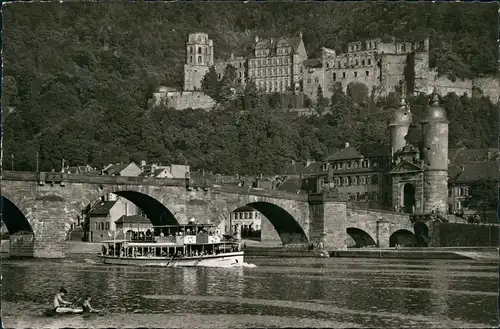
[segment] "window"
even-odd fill
[[[342,177],[342,184],[343,186],[347,186],[349,185],[349,181],[348,177]]]
[[[257,60],[257,66],[260,66],[261,64],[261,60]]]
[[[255,76],[255,72],[253,69],[251,72],[251,77],[253,78]]]
[[[110,228],[110,223],[108,222],[104,223],[106,224],[105,227],[106,230],[109,230]]]
[[[336,74],[335,71],[332,75],[333,81],[336,81]]]
[[[98,223],[94,223],[94,226],[95,230],[98,230]]]
[[[283,81],[280,81],[279,83],[280,87],[280,91],[284,91]]]
[[[330,66],[328,62],[326,64],[327,69],[328,68],[330,67]]]
[[[357,185],[357,177],[351,177],[351,185]]]
[[[456,206],[457,210],[460,210],[461,208],[461,202],[459,201],[457,201]]]
[[[288,67],[285,67],[284,70],[284,74],[288,74]]]
[[[346,78],[346,74],[347,73],[343,72],[343,78]]]
[[[311,78],[308,78],[307,81],[308,84],[312,83],[311,82]]]
[[[468,196],[469,194],[468,187],[464,187],[464,196]]]
[[[283,63],[283,58],[279,58],[279,64],[282,65]]]
[[[369,76],[369,71],[365,71],[365,75],[368,76]]]
[[[198,47],[198,54],[202,54],[202,48],[200,47]]]
[[[273,65],[276,65],[277,63],[277,61],[275,57],[272,62],[273,62]]]
[[[371,183],[374,185],[378,185],[378,176],[376,175],[372,175],[371,178]]]
[[[269,67],[268,72],[268,76],[271,76],[272,75],[271,70]]]
[[[283,73],[283,69],[281,66],[279,69],[279,74],[281,75]]]
[[[202,56],[198,56],[198,63],[202,63]]]
[[[349,162],[346,163],[346,168],[349,169],[351,168],[351,163]]]
[[[340,178],[336,178],[334,179],[335,183],[335,186],[340,186],[341,182]]]
[[[358,66],[359,64],[359,60],[356,59],[355,61],[355,65]]]
[[[277,92],[278,90],[278,85],[277,81],[274,81],[274,91]]]
[[[319,77],[315,77],[315,83],[319,83]]]
[[[371,66],[371,59],[369,59],[367,61],[369,66],[370,64]]]
[[[363,59],[361,62],[363,67],[365,64],[365,60]]]
[[[341,162],[339,163],[338,164],[338,169],[343,169],[343,163]]]
[[[357,72],[354,72],[354,77],[357,77]]]
[[[371,184],[371,178],[372,177],[368,176],[366,178],[366,183],[367,185]]]
[[[244,214],[244,219],[248,219],[248,214],[246,211]]]
[[[267,60],[267,65],[271,65],[271,60],[269,57]]]
[[[372,43],[370,41],[369,43],[369,49],[373,48],[372,47]]]
[[[189,53],[192,54],[193,52],[193,47],[189,47]]]
[[[277,73],[277,68],[273,68],[273,74],[276,75]]]
[[[406,45],[403,44],[401,47],[401,52],[406,52]]]
[[[360,185],[366,185],[366,178],[365,176],[361,176],[360,179]]]
[[[284,58],[284,64],[288,64],[288,58]]]

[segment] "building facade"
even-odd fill
[[[244,236],[249,235],[253,232],[261,230],[261,224],[262,214],[251,207],[245,206],[235,210],[230,214],[230,218],[228,222],[226,222],[226,233],[231,233],[240,232]]]

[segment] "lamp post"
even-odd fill
[[[11,154],[11,171],[14,171],[14,158],[15,158],[14,154]]]

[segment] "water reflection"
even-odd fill
[[[187,320],[181,326],[196,326],[195,315],[218,314],[208,327],[236,327],[259,323],[258,327],[266,327],[264,318],[293,325],[303,323],[300,319],[316,320],[316,325],[348,327],[356,326],[379,327],[413,327],[417,328],[433,326],[466,327],[474,324],[491,326],[496,323],[497,266],[480,263],[407,262],[395,261],[335,259],[275,259],[263,258],[248,261],[257,264],[257,268],[158,268],[96,265],[84,259],[76,259],[72,262],[42,261],[6,261],[2,268],[4,281],[2,307],[9,321],[21,321],[26,316],[37,325],[30,326],[45,327],[46,321],[32,315],[50,306],[53,294],[64,284],[69,291],[70,300],[84,293],[92,294],[96,307],[106,309],[110,314],[106,316],[107,326],[119,326],[119,316],[135,315],[127,318],[140,326],[155,324],[154,313],[169,314],[169,318],[184,315]],[[81,322],[73,322],[65,325],[85,327]],[[158,322],[160,327],[172,326]],[[137,322],[142,315],[143,322]]]

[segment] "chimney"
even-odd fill
[[[345,148],[351,147],[350,146],[349,142],[346,142],[345,144]]]

